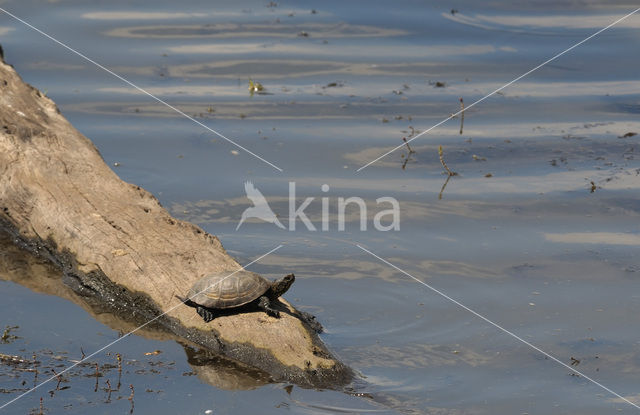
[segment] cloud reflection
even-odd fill
[[[549,241],[559,243],[582,244],[592,244],[615,245],[635,246],[640,245],[640,234],[612,232],[574,232],[570,233],[545,233],[544,236]]]

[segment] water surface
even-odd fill
[[[404,147],[362,170],[357,169],[460,109],[460,97],[468,105],[637,7],[633,2],[491,2],[319,2],[237,2],[221,4],[191,2],[113,2],[109,3],[4,1],[5,8],[283,169],[281,173],[3,14],[0,20],[0,36],[6,59],[29,82],[55,100],[64,115],[93,142],[121,178],[150,190],[174,214],[218,236],[229,252],[244,264],[282,243],[285,247],[250,268],[273,278],[294,271],[298,280],[286,298],[317,316],[327,329],[322,339],[360,375],[348,392],[292,389],[246,369],[215,363],[223,371],[206,374],[201,361],[176,341],[148,334],[128,337],[92,360],[101,367],[97,392],[94,366],[79,367],[56,391],[56,380],[13,404],[6,413],[38,413],[40,402],[52,413],[129,413],[130,384],[135,387],[134,413],[258,413],[573,414],[633,413],[638,410],[356,247],[357,243],[623,396],[638,402],[640,291],[638,287],[639,147],[640,115],[638,56],[640,17],[632,17],[465,112],[462,134],[459,116],[412,142],[413,155]],[[2,325],[17,327],[0,353],[31,358],[34,352],[44,368],[62,368],[116,338],[126,326],[64,295],[28,284],[33,263],[18,277],[8,272],[28,260],[6,247],[2,277]],[[243,210],[251,205],[242,186],[247,179],[256,184],[286,225],[290,182],[295,182],[298,202],[314,197],[306,213],[320,230],[324,196],[329,200],[329,231],[309,231],[300,221],[294,232],[253,220],[235,230]],[[396,197],[401,208],[401,231],[379,232],[373,228],[377,197]],[[3,402],[33,385],[34,374],[3,363],[0,374]],[[367,201],[368,230],[360,231],[358,211],[349,210],[345,231],[338,231],[337,200],[355,195]],[[447,166],[459,174],[448,180],[437,154],[442,145]],[[264,84],[267,94],[248,94],[249,78]],[[108,399],[106,379],[114,386],[120,373],[122,386]],[[123,372],[118,371],[115,353],[122,354]]]

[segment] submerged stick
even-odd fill
[[[448,174],[450,176],[454,176],[458,175],[458,173],[451,170],[449,168],[445,162],[444,160],[443,153],[443,147],[441,146],[439,146],[438,152],[439,154],[439,158],[442,165]]]
[[[461,111],[461,118],[460,129],[459,134],[461,135],[463,134],[464,116],[464,108],[465,110],[464,103],[462,96],[459,100],[460,101]]]
[[[408,150],[409,154],[414,154],[415,152],[410,146],[408,141],[406,137],[403,137],[402,139],[404,142]]]

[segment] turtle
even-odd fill
[[[256,308],[265,312],[272,317],[279,318],[280,312],[271,307],[274,302],[289,289],[295,280],[294,274],[289,274],[278,280],[271,282],[258,274],[244,270],[233,273],[228,271],[216,272],[208,275],[195,282],[189,291],[186,298],[175,296],[186,305],[196,308],[197,313],[208,323],[218,315]]]

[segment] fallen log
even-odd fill
[[[334,357],[294,307],[282,300],[284,311],[279,319],[257,312],[221,316],[206,324],[192,309],[181,304],[176,295],[182,296],[195,281],[214,271],[237,271],[241,266],[226,253],[219,240],[197,226],[171,217],[154,196],[138,186],[124,182],[107,166],[91,141],[78,132],[60,113],[54,102],[33,87],[23,82],[13,68],[2,61],[0,68],[0,226],[10,232],[17,244],[51,261],[63,271],[66,283],[78,295],[92,298],[107,310],[138,325],[165,313],[152,323],[155,328],[165,330],[227,358],[269,373],[273,379],[310,387],[335,387],[351,381],[352,371]],[[283,268],[283,273],[295,271]]]

